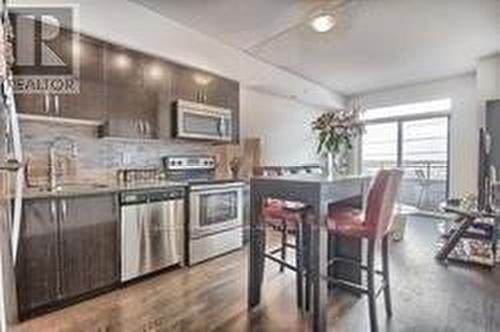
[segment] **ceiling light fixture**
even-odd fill
[[[332,13],[322,13],[313,17],[310,22],[310,26],[317,32],[324,33],[330,31],[336,24],[336,19],[334,14]]]
[[[152,64],[149,70],[149,75],[151,79],[156,80],[161,79],[163,76],[163,72],[162,68],[158,65],[156,64]]]
[[[115,58],[115,63],[118,68],[123,69],[128,69],[131,65],[131,61],[129,57],[125,54],[121,53],[123,54],[118,54]]]
[[[193,79],[196,84],[200,86],[207,86],[212,80],[213,79],[209,76],[204,74],[197,73],[193,75]]]

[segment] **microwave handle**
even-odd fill
[[[219,136],[221,137],[225,136],[226,128],[226,119],[223,117],[222,116],[219,120],[218,127]]]

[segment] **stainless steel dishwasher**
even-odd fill
[[[123,193],[120,200],[121,204],[121,281],[127,281],[170,266],[184,263],[184,240],[185,236],[184,229],[184,206],[185,190],[180,188],[160,190]]]

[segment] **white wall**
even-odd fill
[[[311,129],[311,123],[324,109],[309,106],[293,100],[271,95],[244,87],[241,91],[241,117],[242,137],[260,137],[262,141],[262,165],[296,165],[319,162],[316,152],[316,143],[314,134]]]
[[[173,61],[207,70],[239,81],[250,86],[285,96],[294,96],[308,103],[325,107],[338,106],[344,102],[342,96],[281,69],[270,65],[254,58],[242,51],[224,44],[216,40],[157,14],[140,5],[124,0],[49,0],[47,5],[61,5],[78,4],[79,29],[83,32],[96,37],[164,57]],[[43,6],[40,0],[12,0],[12,5],[26,5]]]
[[[450,125],[450,197],[457,196],[477,191],[478,144],[478,133],[482,119],[481,109],[476,86],[476,77],[473,73],[452,78],[420,84],[379,91],[360,96],[363,107],[370,108],[447,98],[452,98],[452,111]]]
[[[496,54],[496,55],[480,58],[477,65],[477,87],[479,94],[480,100],[489,100],[500,99],[500,54]]]

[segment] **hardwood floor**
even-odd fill
[[[12,330],[17,332],[70,331],[101,332],[124,331],[141,332],[166,331],[306,331],[305,319],[296,311],[294,277],[291,272],[281,273],[273,262],[267,264],[262,306],[250,314],[246,309],[246,283],[247,261],[246,250],[241,250],[193,267],[170,271],[105,295],[23,323]],[[390,322],[385,321],[382,296],[378,302],[380,331],[493,331],[500,331],[500,268],[493,271],[459,266],[444,266],[437,263],[433,257],[437,226],[435,220],[413,217],[409,224],[405,240],[399,243],[393,243],[391,249],[392,286],[394,315]],[[332,331],[368,331],[368,316],[366,299],[339,292],[330,300],[329,319]]]

